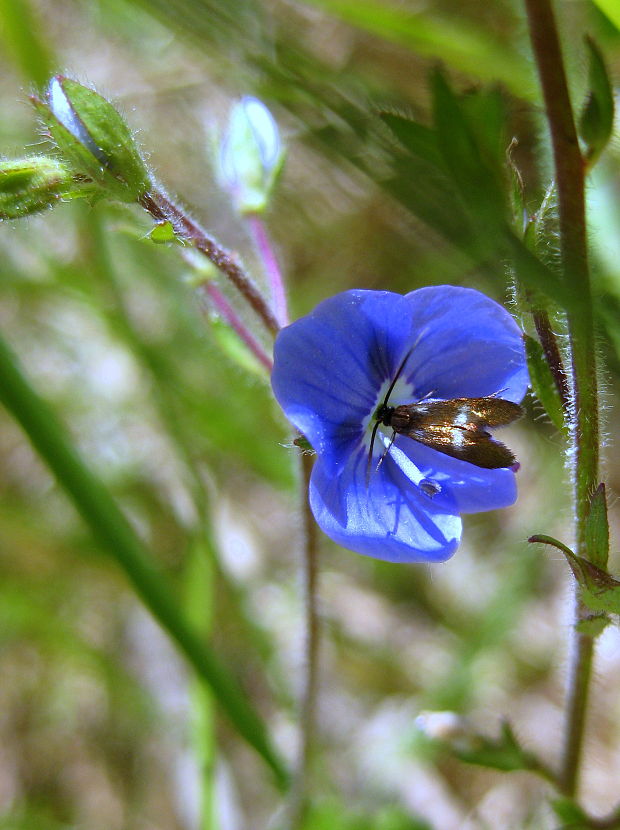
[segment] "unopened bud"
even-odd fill
[[[105,191],[108,197],[127,202],[134,202],[150,188],[150,179],[146,166],[140,155],[128,126],[118,112],[107,100],[91,89],[63,76],[54,76],[50,82],[45,101],[32,100],[51,136],[75,174],[92,181]]]
[[[466,720],[460,715],[452,711],[422,711],[417,717],[415,722],[416,728],[432,740],[437,740],[450,743],[454,741],[463,739],[469,733],[469,727]]]
[[[281,167],[284,155],[277,124],[267,107],[257,98],[246,96],[232,108],[228,129],[221,144],[219,177],[223,185],[231,193],[237,210],[242,214],[263,212],[266,208],[276,179]]]
[[[34,156],[20,159],[0,161],[0,219],[12,219],[21,218],[44,210],[51,206],[63,195],[73,188],[72,172],[61,162],[52,158],[41,156]]]

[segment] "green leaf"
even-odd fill
[[[532,543],[541,543],[554,547],[563,553],[581,589],[581,598],[586,606],[592,611],[620,615],[620,582],[605,571],[582,557],[578,556],[567,546],[550,536],[538,534],[527,539]]]
[[[559,430],[565,430],[564,414],[561,399],[553,375],[545,358],[542,346],[532,336],[524,335],[525,347],[530,379],[535,394],[555,427]]]
[[[509,43],[499,44],[496,37],[455,15],[449,19],[440,19],[424,11],[420,12],[412,11],[406,4],[388,3],[383,0],[306,0],[307,4],[322,7],[328,12],[374,35],[407,48],[415,53],[440,59],[452,67],[487,82],[492,80],[502,82],[518,96],[534,100],[536,93],[532,70],[518,50]]]
[[[616,0],[592,0],[596,5],[616,28],[620,33],[620,6]]]
[[[586,815],[580,806],[567,796],[552,800],[551,805],[558,818],[562,821],[564,827],[568,827],[572,830],[587,830],[591,825]]]
[[[504,92],[495,86],[466,92],[459,99],[462,110],[476,141],[485,164],[490,169],[500,182],[504,179],[507,162],[506,152],[508,144],[507,135],[507,122],[508,116]]]
[[[437,146],[437,137],[434,130],[412,119],[400,114],[388,112],[384,112],[379,114],[383,122],[387,125],[394,135],[411,154],[425,160],[439,168],[444,168],[443,160]]]
[[[501,187],[492,169],[486,161],[481,147],[465,113],[462,104],[453,91],[441,71],[437,70],[433,73],[431,80],[434,125],[437,135],[438,145],[446,166],[466,203],[472,216],[489,235],[495,229],[504,227],[506,219],[506,204]]]
[[[42,86],[48,79],[53,70],[54,58],[48,45],[46,36],[42,32],[41,22],[31,8],[32,3],[27,0],[0,0],[0,34],[5,46],[5,51],[12,55],[14,60],[26,78],[37,86]]]
[[[162,627],[173,640],[201,678],[210,686],[215,698],[242,736],[262,757],[272,770],[280,786],[285,787],[288,778],[285,766],[272,746],[263,721],[240,689],[233,675],[220,661],[204,639],[188,623],[162,577],[150,560],[141,541],[101,481],[88,467],[72,445],[64,429],[49,406],[31,387],[6,344],[0,338],[0,401],[23,428],[33,446],[45,462],[94,534],[101,547],[123,571],[136,593]]]
[[[64,158],[71,166],[75,174],[82,176],[98,185],[107,197],[125,202],[134,202],[147,192],[151,185],[149,174],[128,126],[114,107],[104,98],[93,90],[69,78],[58,75],[51,79],[44,102],[36,98],[31,99],[45,126]]]
[[[588,158],[591,165],[598,158],[608,142],[612,134],[614,118],[614,102],[613,91],[603,57],[598,47],[592,39],[587,36],[586,41],[589,54],[589,70],[588,75],[589,89],[579,122],[579,129],[580,135],[588,147]]]
[[[590,560],[596,565],[602,568],[607,566],[609,550],[609,529],[607,511],[605,484],[601,483],[591,498],[585,524],[585,535],[586,547]]]
[[[504,771],[525,770],[540,771],[541,767],[540,763],[536,757],[522,748],[515,736],[509,723],[503,721],[499,738],[491,738],[479,735],[472,736],[470,746],[457,746],[453,748],[454,754],[461,760],[467,763],[483,766]]]

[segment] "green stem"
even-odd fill
[[[20,424],[34,447],[44,460],[91,529],[101,546],[123,570],[133,588],[155,618],[174,641],[201,678],[210,686],[216,698],[239,732],[262,757],[272,770],[280,787],[286,787],[288,776],[284,765],[272,746],[262,720],[240,690],[234,678],[194,630],[178,612],[177,605],[161,575],[150,562],[141,542],[105,487],[87,466],[72,446],[65,432],[47,403],[33,390],[19,368],[7,345],[0,338],[0,401]]]
[[[552,143],[558,199],[562,262],[565,282],[576,299],[575,306],[567,312],[572,366],[572,397],[571,408],[575,512],[576,554],[591,559],[586,540],[586,521],[591,497],[599,484],[599,439],[596,353],[587,249],[584,178],[585,164],[581,154],[568,89],[556,24],[550,0],[525,0],[532,44],[543,93]],[[559,779],[562,792],[571,796],[576,793],[592,667],[593,639],[576,632],[569,686],[565,742]],[[576,620],[580,619],[586,612],[578,595],[576,601]]]
[[[302,453],[300,461],[301,474],[300,478],[302,530],[302,574],[305,616],[304,673],[304,683],[301,703],[299,743],[288,814],[288,827],[293,830],[302,826],[308,802],[310,772],[314,746],[318,684],[319,622],[317,602],[318,564],[318,540],[317,527],[310,509],[308,498],[308,490],[314,459],[309,453]]]

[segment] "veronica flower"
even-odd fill
[[[476,290],[449,286],[421,288],[404,296],[386,291],[350,290],[322,302],[313,312],[280,331],[276,340],[272,381],[273,390],[288,419],[305,435],[318,455],[310,481],[310,505],[316,521],[326,534],[346,548],[380,559],[403,562],[444,561],[454,553],[460,541],[462,526],[460,515],[505,507],[516,501],[515,468],[485,469],[431,448],[380,423],[370,460],[371,435],[389,388],[389,407],[422,401],[493,396],[518,403],[522,399],[529,384],[521,332],[508,311]]]

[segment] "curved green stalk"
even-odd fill
[[[591,498],[599,484],[599,423],[596,354],[592,302],[587,251],[584,178],[585,163],[580,150],[551,0],[525,0],[532,45],[544,98],[553,151],[559,211],[561,253],[564,281],[575,298],[575,306],[567,313],[572,367],[572,398],[570,410],[575,516],[576,554],[591,560],[586,530]],[[568,690],[565,742],[559,777],[561,790],[571,797],[577,788],[591,675],[594,638],[576,631]],[[587,612],[577,592],[575,616],[578,622]]]

